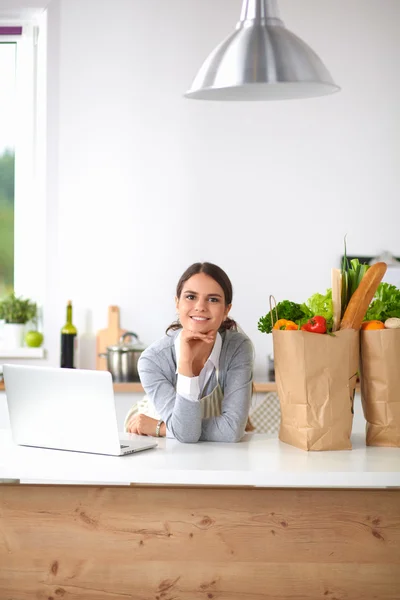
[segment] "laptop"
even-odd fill
[[[125,455],[156,447],[157,443],[154,438],[140,435],[118,432],[112,377],[110,372],[105,371],[27,366],[4,364],[3,371],[10,423],[14,442],[20,445],[119,456]]]

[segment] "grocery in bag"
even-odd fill
[[[381,283],[369,308],[366,316],[367,320],[362,324],[361,339],[361,396],[363,409],[366,422],[366,443],[370,446],[385,446],[400,447],[400,291],[396,286],[385,283]]]
[[[259,320],[259,329],[266,333],[273,333],[276,384],[281,407],[280,440],[305,450],[351,450],[351,435],[353,419],[353,405],[359,366],[359,331],[371,300],[386,270],[386,263],[377,263],[372,267],[362,265],[355,259],[344,268],[332,270],[332,287],[324,294],[315,294],[302,304],[285,300],[270,308],[270,312]]]

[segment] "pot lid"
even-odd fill
[[[128,331],[122,335],[120,339],[118,344],[107,347],[107,350],[123,352],[134,351],[142,352],[146,347],[139,339],[138,335],[136,333]]]

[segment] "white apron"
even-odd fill
[[[216,417],[221,415],[222,408],[223,392],[219,382],[219,371],[217,368],[216,372],[217,384],[211,393],[200,399],[200,401],[202,408],[202,418]],[[154,406],[146,394],[142,399],[132,406],[125,419],[124,426],[124,430],[127,431],[127,426],[131,417],[136,414],[144,414],[152,418],[159,420],[159,417],[156,412]]]

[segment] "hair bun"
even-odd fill
[[[220,327],[220,330],[224,331],[228,330],[232,330],[237,331],[237,325],[236,321],[230,318],[226,318],[222,323]]]

